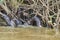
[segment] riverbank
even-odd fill
[[[50,29],[48,28],[49,29],[45,28],[38,28],[34,27],[36,28],[33,27],[29,28],[31,27],[23,28],[17,28],[5,27],[0,27],[0,40],[60,40],[60,34],[57,34],[57,36],[54,29]]]

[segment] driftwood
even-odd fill
[[[42,21],[47,24],[47,27],[50,27],[48,26],[50,24],[51,26],[55,27],[54,22],[57,26],[58,27],[60,21],[59,20],[60,20],[60,16],[59,15],[60,15],[59,11],[60,12],[60,10],[59,10],[60,6],[59,5],[60,5],[60,1],[57,0],[46,0],[44,1],[44,0],[25,0],[28,1],[28,3],[27,4],[24,4],[23,2],[25,1],[23,0],[22,3],[19,3],[18,1],[12,0],[10,1],[8,0],[5,2],[5,5],[4,4],[0,4],[1,7],[6,11],[7,14],[12,14],[14,17],[17,16],[18,19],[18,16],[16,15],[16,13],[19,7],[22,7],[26,9],[23,12],[27,11],[27,10],[32,9],[34,10],[34,14],[39,15],[42,18]],[[8,4],[6,4],[8,2],[8,3],[11,3],[9,4],[10,5],[13,7],[11,9],[14,9],[12,11],[9,9]],[[53,20],[50,19],[54,18],[54,16],[56,16],[54,20],[56,21],[52,22]],[[50,14],[53,14],[53,15],[50,15]],[[53,17],[50,17],[50,16],[53,16]],[[32,1],[33,3],[30,2]],[[26,22],[23,20],[24,22]],[[16,10],[14,11],[14,10]],[[15,1],[15,2],[14,1]],[[14,2],[14,3],[13,3]],[[29,4],[28,3],[29,3]],[[58,28],[57,28],[58,29]]]

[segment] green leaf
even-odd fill
[[[51,18],[54,16],[49,16]]]
[[[4,0],[0,0],[0,4],[4,2]]]
[[[49,22],[48,20],[48,23],[52,23],[51,19]]]

